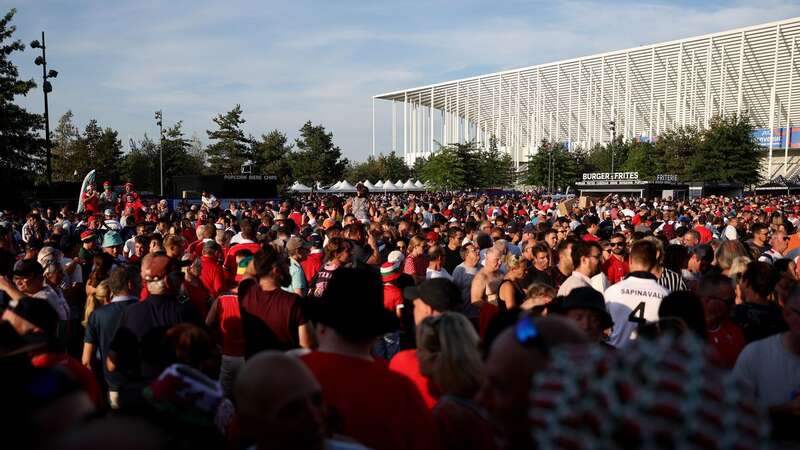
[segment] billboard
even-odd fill
[[[772,149],[784,149],[786,145],[786,128],[782,127],[780,128],[774,128],[772,134],[772,141],[771,145]],[[770,137],[771,133],[769,128],[758,128],[751,133],[759,145],[767,150],[770,146]],[[789,135],[789,143],[788,147],[793,149],[800,148],[800,127],[791,127]]]

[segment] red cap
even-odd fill
[[[126,187],[129,186],[133,187],[134,186],[132,182],[126,182],[125,185]]]
[[[439,239],[439,235],[438,233],[434,231],[429,231],[426,236],[426,240],[431,241],[438,241]]]
[[[93,240],[96,236],[94,232],[90,230],[89,230],[82,232],[80,235],[80,239],[82,242],[90,240]]]
[[[106,186],[111,186],[111,182],[109,181],[104,181],[103,184],[104,188]]]

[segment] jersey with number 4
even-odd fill
[[[609,287],[604,294],[607,307],[614,323],[609,343],[617,347],[624,347],[637,338],[636,330],[639,324],[659,320],[658,312],[662,299],[670,292],[658,283],[656,277],[647,272],[632,272],[627,278]]]

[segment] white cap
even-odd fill
[[[387,257],[387,262],[394,263],[398,263],[398,264],[403,262],[405,258],[404,254],[400,251],[399,250],[395,250],[391,252],[390,252],[388,256]]]

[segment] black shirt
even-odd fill
[[[117,331],[124,311],[130,306],[137,302],[136,297],[132,297],[128,300],[124,300],[113,302],[93,311],[89,317],[83,342],[95,345],[100,358],[100,363],[103,369],[106,382],[110,390],[117,390],[125,379],[118,373],[111,373],[107,371],[105,361],[107,355],[113,339]]]
[[[780,308],[774,304],[768,304],[764,305],[748,302],[734,306],[731,315],[731,320],[742,329],[745,339],[749,343],[782,332],[787,331],[788,327],[784,320]]]
[[[448,272],[448,273],[452,274],[454,270],[457,266],[463,262],[460,252],[460,247],[455,250],[450,250],[449,246],[445,246],[444,249],[445,258],[443,266]]]
[[[555,287],[555,282],[553,274],[551,269],[549,269],[542,271],[533,266],[530,266],[523,280],[523,284],[526,289],[533,283],[540,283],[545,284],[549,286]]]

